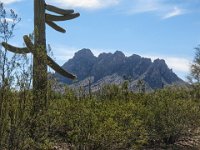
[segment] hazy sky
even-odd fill
[[[79,18],[61,23],[58,23],[67,30],[66,34],[59,33],[47,26],[47,41],[51,46],[57,62],[61,65],[74,55],[75,52],[83,48],[90,48],[97,57],[100,52],[113,52],[117,50],[123,51],[128,56],[134,54],[138,54],[144,57],[149,57],[153,59],[160,58],[165,59],[169,67],[182,78],[185,79],[185,77],[189,72],[189,66],[194,56],[194,47],[200,44],[200,0],[46,0],[46,3],[68,9],[74,9],[82,15]],[[1,0],[7,9],[13,8],[22,19],[15,31],[15,37],[9,42],[14,45],[21,46],[23,42],[23,35],[31,33],[33,30],[33,0]]]

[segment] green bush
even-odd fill
[[[31,91],[4,91],[4,100],[0,126],[1,131],[0,134],[1,148],[6,149],[19,149],[23,150],[30,149],[51,149],[56,143],[63,142],[68,144],[73,149],[89,149],[106,149],[110,150],[119,149],[143,149],[146,147],[153,147],[163,145],[173,144],[181,138],[191,134],[191,132],[199,127],[200,123],[200,104],[193,95],[193,91],[187,89],[175,88],[168,88],[150,93],[136,93],[128,92],[124,87],[110,86],[106,86],[100,94],[93,94],[92,97],[86,95],[83,97],[77,97],[75,93],[72,90],[66,89],[66,93],[60,94],[52,93],[48,108],[37,116],[33,116],[32,113],[33,105]]]
[[[200,118],[199,113],[199,104],[197,103],[193,100],[186,97],[185,93],[189,93],[187,91],[181,90],[174,91],[174,89],[165,89],[151,94],[151,100],[148,106],[147,106],[149,110],[153,115],[153,119],[149,122],[149,126],[151,127],[150,132],[150,137],[151,141],[156,141],[157,143],[174,144],[179,138],[188,134],[190,133],[188,131],[198,127]]]
[[[51,130],[55,131],[53,136],[65,138],[66,142],[70,143],[77,148],[82,149],[113,149],[137,147],[141,146],[147,142],[147,133],[141,119],[140,113],[138,113],[142,108],[137,106],[132,102],[127,103],[123,103],[120,101],[98,101],[93,99],[88,101],[87,99],[80,101],[72,101],[62,100],[54,101],[52,106],[54,107],[53,109],[49,109],[49,118],[51,118]],[[59,108],[60,113],[58,114],[56,109]],[[57,108],[55,107],[55,103],[57,104]]]

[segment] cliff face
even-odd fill
[[[68,70],[68,71],[73,73],[77,76],[79,81],[82,80],[91,75],[91,70],[95,64],[97,60],[97,59],[89,49],[83,49],[75,53],[75,54],[73,58],[69,60],[62,66],[63,68]],[[68,79],[65,78],[57,73],[55,75],[61,82],[70,84],[72,81]]]
[[[56,73],[55,75],[61,82],[78,86],[84,83],[84,86],[87,86],[88,81],[88,77],[90,77],[92,83],[92,87],[98,86],[104,84],[122,84],[125,80],[129,80],[130,86],[134,87],[138,80],[143,80],[149,89],[156,89],[161,88],[166,85],[177,84],[183,84],[184,82],[170,69],[168,67],[164,60],[157,59],[152,62],[150,58],[144,58],[138,55],[133,55],[127,58],[121,51],[116,51],[114,54],[110,53],[103,53],[96,57],[93,54],[90,49],[83,49],[74,54],[73,58],[66,62],[63,66],[63,68],[77,75],[79,82],[75,84],[71,81],[67,79]]]

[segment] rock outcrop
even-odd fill
[[[127,80],[131,83],[129,84],[130,88],[134,90],[136,87],[137,81],[142,80],[145,84],[145,85],[148,90],[152,90],[161,88],[167,85],[178,84],[184,84],[184,81],[179,78],[171,69],[169,69],[167,65],[163,59],[157,59],[153,61],[149,58],[144,58],[138,55],[134,54],[132,56],[126,57],[121,51],[117,51],[114,53],[102,53],[97,57],[92,53],[90,49],[83,49],[74,54],[73,58],[66,62],[62,67],[73,73],[77,75],[78,81],[75,83],[63,77],[57,73],[55,75],[58,79],[60,81],[68,84],[72,87],[80,86],[87,87],[90,81],[91,86],[94,90],[98,89],[97,87],[107,84],[120,84]]]

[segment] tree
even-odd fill
[[[200,82],[200,45],[197,45],[199,46],[195,48],[196,51],[195,56],[193,61],[193,65],[192,63],[190,70],[191,69],[190,77],[189,78],[191,82],[194,82],[199,84]]]
[[[6,108],[8,108],[9,99],[7,99],[8,93],[8,89],[10,88],[12,80],[12,75],[14,70],[18,64],[17,63],[17,56],[15,55],[8,57],[8,51],[2,47],[0,49],[0,147],[2,147],[2,145],[5,135],[4,137],[6,130],[6,125],[7,119],[6,114],[10,111]],[[13,32],[15,28],[16,24],[20,22],[21,18],[19,18],[17,14],[11,9],[10,12],[6,11],[6,10],[4,7],[3,3],[0,2],[0,41],[3,42],[7,43],[13,36]],[[11,143],[12,143],[12,139],[11,137],[12,135],[10,131],[10,137],[8,138],[10,142]]]
[[[3,42],[7,43],[9,39],[11,39],[13,36],[13,32],[16,25],[21,19],[22,18],[19,18],[17,14],[16,14],[11,8],[10,13],[5,10],[3,3],[0,3],[0,40]],[[11,71],[14,67],[15,56],[14,56],[9,60],[7,56],[8,54],[8,53],[7,49],[0,48],[0,88],[4,87],[10,75]]]
[[[193,90],[192,91],[195,98],[198,99],[200,98],[200,45],[199,45],[194,49],[196,50],[195,55],[193,62],[190,67],[190,75],[187,77],[189,81],[191,84]]]

